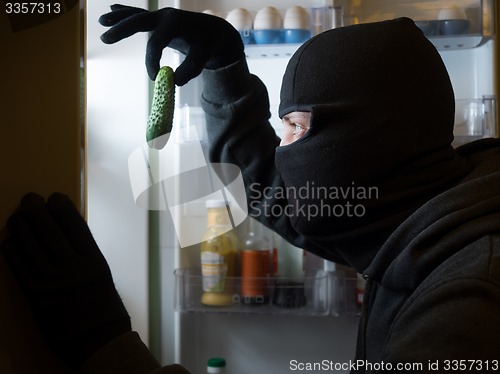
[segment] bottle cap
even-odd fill
[[[226,362],[224,358],[209,358],[207,366],[210,367],[216,367],[221,368],[226,366]]]

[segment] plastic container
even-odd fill
[[[284,29],[283,32],[283,41],[286,43],[291,43],[289,44],[298,43],[302,43],[310,39],[311,35],[311,31],[306,29]]]
[[[453,145],[456,147],[481,138],[497,136],[496,131],[496,126],[497,118],[495,109],[496,107],[496,97],[491,95],[484,95],[481,99],[477,98],[473,99],[462,99],[456,100],[455,111],[454,138]]]
[[[344,11],[342,6],[336,4],[335,0],[324,0],[321,6],[316,6],[311,9],[311,20],[313,35],[316,35],[324,31],[344,26]]]
[[[277,44],[282,42],[282,30],[280,29],[254,29],[253,32],[253,38],[256,44]]]
[[[220,358],[218,357],[216,358],[210,358],[207,363],[207,374],[225,374],[226,372],[226,362],[224,358]]]

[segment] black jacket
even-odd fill
[[[367,298],[360,327],[357,357],[369,362],[422,363],[422,372],[429,372],[430,363],[444,372],[458,364],[463,366],[465,362],[459,360],[485,360],[485,362],[466,361],[467,372],[479,372],[488,365],[495,367],[500,356],[500,139],[485,139],[462,147],[458,151],[470,164],[472,171],[457,185],[432,199],[404,221],[383,246],[365,273],[369,277]]]

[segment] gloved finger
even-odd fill
[[[125,9],[134,9],[143,11],[147,11],[147,10],[142,8],[129,6],[127,5],[117,4],[113,4],[109,6],[112,11],[115,11]]]
[[[166,46],[163,42],[157,43],[153,38],[156,33],[155,31],[149,39],[147,44],[145,61],[147,73],[150,79],[154,81],[160,69],[160,61],[163,51]]]
[[[67,263],[75,258],[75,253],[58,225],[50,213],[46,205],[43,196],[31,193],[24,196],[21,201],[19,212],[25,222],[32,241],[38,243],[38,250],[43,251],[50,261],[55,261],[54,264]],[[26,245],[32,246],[34,243],[26,243]],[[21,237],[18,234],[16,238]],[[29,234],[27,233],[27,240]]]
[[[60,193],[50,195],[47,201],[47,207],[69,244],[75,252],[80,255],[95,255],[97,251],[100,255],[100,251],[85,220],[68,196]]]
[[[133,15],[140,13],[149,12],[146,10],[141,8],[125,6],[117,4],[111,6],[112,12],[107,13],[100,16],[98,20],[99,23],[104,26],[113,26],[119,22]]]
[[[175,72],[174,79],[176,85],[181,86],[185,84],[194,78],[200,75],[205,65],[210,57],[209,51],[206,45],[198,44],[192,44],[189,51],[184,60],[177,68]]]
[[[20,250],[15,244],[12,238],[6,238],[2,243],[0,247],[0,251],[5,259],[6,262],[14,276],[17,281],[22,289],[26,289],[29,285],[33,283],[33,273],[29,269],[24,259],[20,255]]]
[[[178,25],[176,25],[174,20],[171,22],[159,22],[157,27],[148,40],[146,48],[146,60],[145,58],[147,73],[151,80],[155,80],[157,74],[160,68],[160,62],[163,51],[171,42],[174,37],[174,33]]]
[[[27,273],[31,274],[30,278],[42,278],[53,271],[53,267],[45,253],[40,247],[38,242],[34,237],[29,226],[19,212],[16,212],[9,217],[7,224],[8,229],[12,237],[8,239],[8,243],[5,254],[14,272],[17,273],[24,279],[28,278]]]
[[[101,35],[101,40],[107,44],[113,44],[138,32],[142,32],[151,31],[155,29],[157,25],[159,16],[156,12],[141,12],[133,15],[120,21],[109,30]]]

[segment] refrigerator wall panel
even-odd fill
[[[145,142],[145,126],[149,110],[149,85],[144,63],[144,50],[147,40],[147,34],[139,34],[113,45],[106,45],[98,38],[107,28],[100,26],[97,21],[102,14],[109,12],[112,1],[87,2],[87,107],[88,165],[88,221],[95,238],[110,265],[115,283],[131,317],[134,330],[138,331],[145,342],[148,342],[148,212],[136,206],[131,190],[131,185],[128,170],[128,159],[131,153]],[[147,0],[135,1],[134,6],[147,7]]]

